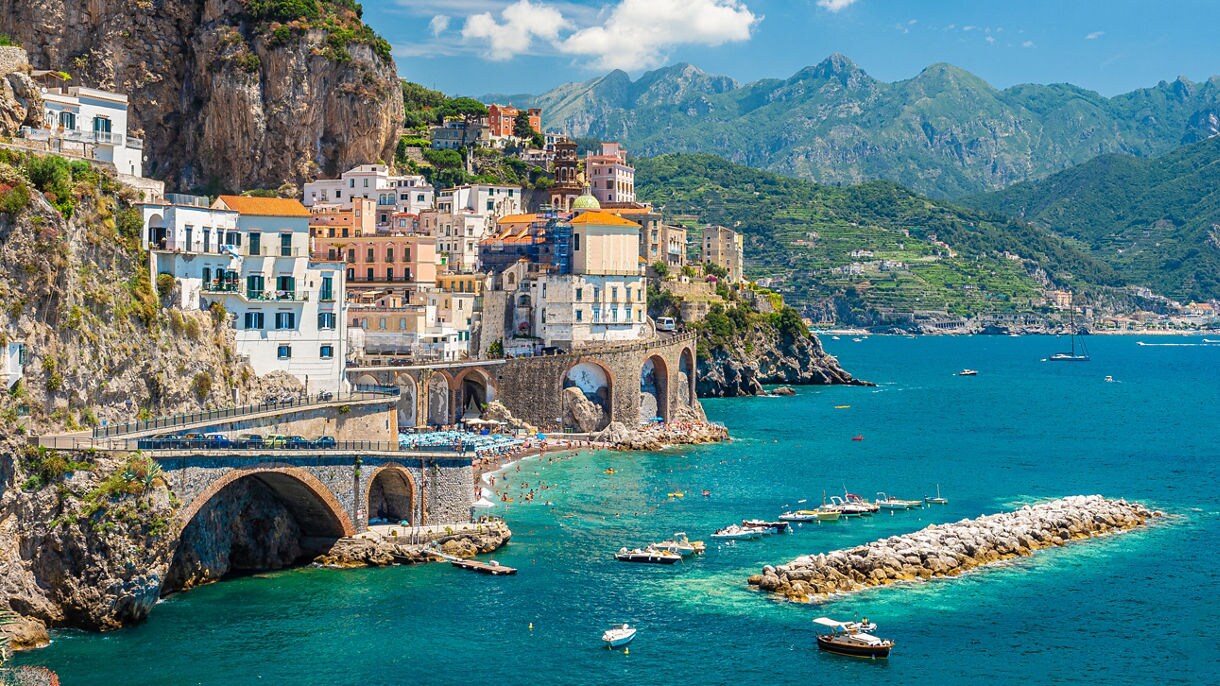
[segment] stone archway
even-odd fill
[[[372,474],[365,488],[365,502],[369,519],[384,519],[391,523],[406,521],[411,525],[417,525],[419,518],[415,510],[417,499],[417,488],[413,477],[406,468],[395,463],[390,463],[377,468]]]
[[[356,379],[355,385],[357,388],[364,387],[372,387],[381,385],[380,381],[372,374],[364,373]]]
[[[405,372],[397,374],[396,384],[400,390],[399,398],[397,404],[398,424],[400,431],[406,428],[415,428],[418,424],[417,386],[413,377]]]
[[[433,372],[427,383],[427,424],[436,426],[450,424],[452,420],[452,411],[450,407],[450,381],[448,375],[443,372]]]
[[[231,470],[211,483],[178,514],[183,528],[162,589],[163,595],[217,580],[231,574],[283,568],[307,561],[326,550],[339,538],[354,535],[355,529],[347,512],[327,486],[305,469],[273,462],[256,468]]]
[[[669,387],[669,379],[668,368],[664,360],[658,355],[653,355],[646,359],[641,367],[639,392],[640,396],[639,407],[639,419],[640,423],[646,423],[658,417],[666,421],[670,418]]]
[[[696,367],[694,355],[690,347],[684,347],[680,355],[678,372],[676,382],[678,401],[685,405],[692,406],[696,403]]]
[[[596,431],[606,427],[613,418],[613,374],[603,362],[590,358],[583,358],[571,366],[564,375],[562,384],[564,415],[561,420],[565,427],[585,432]]]
[[[480,417],[483,410],[487,404],[495,400],[497,391],[494,379],[482,369],[476,368],[468,368],[456,377],[455,382],[457,393],[457,405],[455,409],[455,417],[467,417],[473,412]]]

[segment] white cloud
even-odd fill
[[[995,43],[995,39],[992,35],[987,35],[985,38],[986,42],[990,44],[994,44]]]
[[[609,12],[603,24],[580,29],[555,44],[561,52],[593,58],[592,66],[602,69],[618,69],[633,70],[656,66],[665,60],[668,49],[680,45],[718,46],[725,43],[749,40],[754,26],[763,18],[751,12],[741,0],[622,0]]]
[[[910,25],[914,25],[917,23],[918,23],[916,19],[911,19],[907,22],[909,26]]]
[[[831,12],[838,12],[855,3],[857,0],[817,0],[817,5]]]
[[[436,15],[429,21],[429,29],[434,37],[438,36],[442,33],[447,30],[450,24],[450,17],[443,15]]]
[[[1085,40],[1095,40],[1103,36],[1106,33],[1103,31],[1095,31],[1090,33],[1085,36]]]
[[[1035,45],[1033,41],[1031,40],[1025,40],[1021,45],[1022,48],[1031,48]]]
[[[971,25],[967,25],[962,27],[962,31],[965,32],[969,32],[977,29],[978,27]]]
[[[561,31],[568,23],[559,10],[541,3],[535,5],[528,0],[519,0],[501,10],[498,20],[490,11],[470,16],[463,26],[461,34],[465,41],[485,41],[484,57],[495,61],[506,60],[530,50],[535,37],[554,42]]]

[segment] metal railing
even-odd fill
[[[353,391],[345,393],[322,392],[310,395],[298,394],[289,394],[276,398],[269,398],[261,403],[134,421],[121,424],[98,427],[93,430],[93,438],[117,437],[132,433],[163,429],[171,431],[177,428],[208,422],[213,422],[277,411],[356,401],[381,399],[398,395],[399,389],[393,386],[357,386]]]
[[[278,245],[266,245],[252,246],[247,244],[240,247],[239,254],[244,257],[306,257],[310,256],[309,251],[294,247],[285,247]]]

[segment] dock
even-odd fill
[[[476,560],[451,559],[450,563],[455,567],[493,576],[516,575],[517,569],[499,564],[494,561],[488,562],[483,562]]]

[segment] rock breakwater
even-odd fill
[[[352,537],[339,539],[328,552],[316,558],[315,563],[326,566],[345,567],[384,566],[399,563],[419,563],[436,560],[435,550],[462,558],[468,558],[479,554],[493,552],[508,543],[512,535],[511,531],[503,521],[494,521],[481,524],[474,528],[465,528],[449,531],[440,531],[421,536],[410,536],[405,528],[403,535],[394,535],[374,530]]]
[[[807,603],[823,599],[834,593],[846,593],[902,581],[913,581],[958,575],[971,569],[1003,560],[1030,555],[1039,549],[1064,545],[1068,542],[1136,528],[1162,513],[1151,511],[1140,504],[1093,495],[1068,497],[1025,507],[1018,510],[940,525],[934,524],[914,533],[877,540],[868,544],[825,554],[801,556],[784,565],[764,567],[762,573],[749,577],[748,584],[795,602]]]

